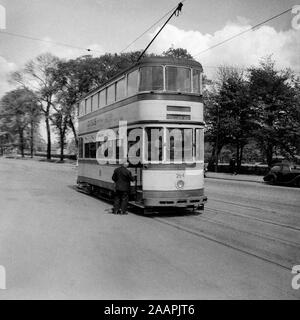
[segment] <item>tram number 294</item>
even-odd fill
[[[185,177],[184,173],[177,173],[176,176],[177,179],[183,179]]]

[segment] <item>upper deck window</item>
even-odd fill
[[[139,90],[142,91],[163,90],[164,85],[163,84],[163,67],[159,66],[154,66],[152,67],[142,67],[140,70],[140,86]]]
[[[87,100],[86,98],[86,113],[90,113],[92,110],[92,99],[90,96]]]
[[[202,87],[201,80],[201,75],[202,77],[200,70],[198,70],[194,69],[193,72],[193,92],[196,93],[200,94],[201,92],[201,85]]]
[[[166,67],[166,89],[167,91],[186,92],[191,92],[191,70],[187,68],[179,67]]]
[[[114,103],[116,100],[116,96],[115,83],[111,85],[107,88],[107,103],[108,105]]]
[[[83,116],[85,113],[85,100],[83,100],[80,102],[79,109],[79,116]]]
[[[92,101],[92,111],[94,111],[98,109],[98,93],[94,95],[93,94]]]
[[[116,101],[121,100],[125,98],[125,78],[124,78],[120,80],[119,80],[116,85]]]
[[[136,70],[128,74],[127,94],[129,96],[131,96],[137,93],[138,89],[138,70]]]
[[[106,104],[106,89],[105,89],[101,91],[99,95],[99,107],[101,108],[105,106]]]

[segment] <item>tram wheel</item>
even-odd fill
[[[151,216],[151,215],[155,214],[155,210],[153,208],[145,207],[147,208],[143,208],[142,211],[143,215],[147,216]]]
[[[204,209],[204,205],[199,205],[198,207],[194,207],[193,210],[193,214],[196,215],[201,215],[203,213]]]

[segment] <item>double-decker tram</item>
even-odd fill
[[[112,177],[114,170],[123,162],[129,162],[129,168],[137,179],[131,184],[130,203],[143,209],[169,207],[202,208],[207,199],[204,193],[204,130],[202,92],[202,74],[203,70],[201,64],[193,60],[177,59],[166,57],[153,57],[143,59],[125,71],[114,77],[102,86],[95,89],[78,101],[79,115],[79,132],[78,185],[92,191],[109,197],[113,197],[114,187]]]

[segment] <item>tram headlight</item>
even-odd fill
[[[178,180],[180,181],[177,181],[176,185],[177,189],[183,189],[185,184],[183,180]]]

